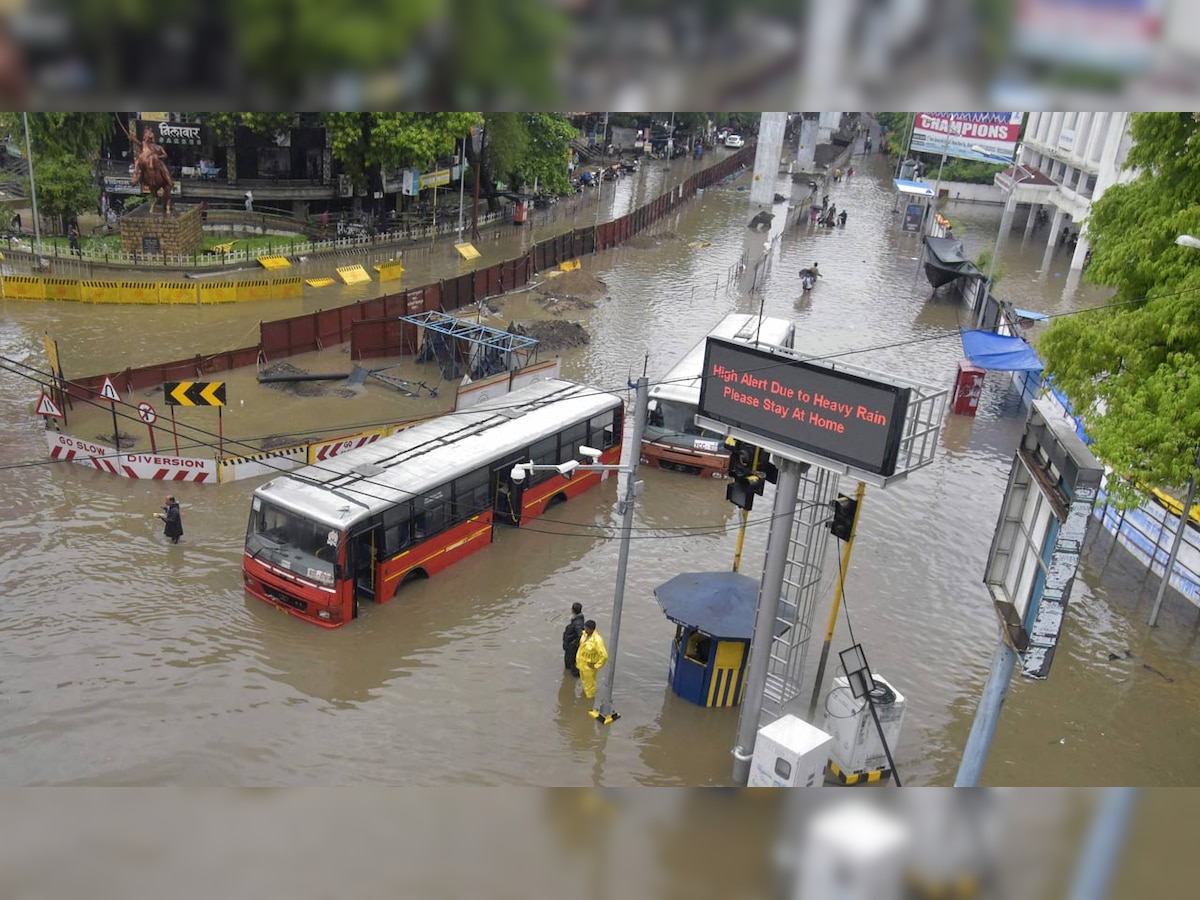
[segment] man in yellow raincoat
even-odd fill
[[[597,685],[597,672],[607,663],[608,653],[602,637],[596,632],[596,621],[586,620],[576,656],[576,664],[580,674],[584,697],[595,698]]]

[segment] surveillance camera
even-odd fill
[[[580,455],[587,457],[593,460],[593,461],[599,458],[602,454],[601,450],[584,445],[581,445],[578,449]]]
[[[556,466],[557,471],[567,479],[571,479],[579,464],[577,460],[572,459],[568,461],[561,463]]]
[[[515,483],[520,483],[526,478],[526,472],[521,466],[514,466],[510,473],[510,479]]]

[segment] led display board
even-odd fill
[[[887,477],[894,473],[911,390],[810,362],[781,357],[767,351],[710,337],[707,342],[698,415],[755,433],[801,450]]]

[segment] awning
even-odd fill
[[[1020,318],[1028,319],[1038,321],[1049,321],[1049,315],[1021,309],[1013,307],[1012,312]]]
[[[1021,338],[998,335],[991,332],[976,330],[963,330],[961,336],[965,356],[974,365],[988,370],[1011,371],[1041,371],[1045,366],[1032,347]]]
[[[933,189],[923,182],[899,179],[893,179],[894,186],[900,193],[931,197],[933,196]]]
[[[734,639],[749,640],[753,633],[759,586],[758,582],[744,575],[726,572],[686,573],[678,575],[654,589],[655,597],[667,618],[681,625],[695,627],[702,632],[718,639]],[[774,633],[781,636],[788,628],[777,620]],[[793,612],[781,598],[781,607],[787,613]]]

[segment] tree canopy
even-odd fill
[[[497,178],[509,184],[531,188],[536,182],[540,190],[564,195],[570,189],[567,165],[570,141],[578,136],[578,131],[563,115],[548,113],[523,113],[490,113],[485,115],[485,141],[484,166],[490,181]]]
[[[382,168],[389,171],[408,166],[422,168],[432,165],[438,158],[451,155],[460,140],[468,136],[471,128],[482,122],[479,112],[332,112],[323,114],[322,119],[332,138],[332,153],[359,186],[365,185],[368,174]]]
[[[98,154],[102,143],[114,134],[117,126],[117,119],[110,113],[84,113],[38,112],[27,114],[31,149],[35,159],[41,155],[55,155],[64,154],[87,160],[95,158]],[[24,124],[19,113],[5,112],[0,114],[0,130],[10,135],[17,146],[24,150]]]
[[[1134,142],[1126,162],[1134,177],[1108,188],[1094,205],[1086,224],[1093,258],[1084,278],[1116,289],[1106,307],[1058,319],[1037,344],[1048,373],[1084,421],[1096,455],[1131,482],[1113,486],[1120,504],[1131,504],[1139,499],[1133,485],[1172,488],[1184,484],[1197,467],[1200,433],[1200,250],[1174,243],[1179,234],[1200,235],[1200,118],[1194,113],[1132,113],[1130,128]]]

